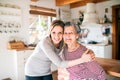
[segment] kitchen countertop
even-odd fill
[[[24,47],[26,48],[14,49],[9,49],[12,50],[20,51],[27,50],[34,50],[34,47]]]
[[[97,43],[99,44],[90,44],[80,43],[84,45],[96,46],[108,46],[113,44],[107,44],[107,45],[100,43],[102,44]]]

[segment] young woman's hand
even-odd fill
[[[95,58],[94,54],[92,50],[87,49],[83,54],[81,58],[83,61],[84,62],[88,62],[94,60]]]
[[[89,49],[90,50],[86,53],[89,54],[90,54],[92,60],[95,60],[95,55],[93,51]]]

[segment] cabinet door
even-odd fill
[[[32,54],[33,50],[26,50],[24,53],[24,66],[26,62],[30,55]]]
[[[95,55],[96,53],[96,57],[98,57],[105,58],[104,53],[104,46],[95,46],[96,48],[95,47],[96,51]]]
[[[92,50],[93,50],[94,53],[96,57],[100,57],[104,58],[104,46],[100,46],[92,45],[86,45],[86,47]]]
[[[25,50],[23,51],[17,51],[17,57],[16,55],[17,59],[17,80],[25,80],[25,74],[24,69],[26,61],[31,54],[32,54],[32,50]]]
[[[16,51],[16,53],[17,57],[16,55],[17,62],[16,66],[17,70],[17,80],[24,80],[24,66],[23,68],[24,64],[24,56],[23,58],[24,51]]]
[[[109,46],[105,46],[105,50],[104,52],[105,54],[104,53],[105,57],[106,58],[112,59],[112,45],[107,45]]]
[[[86,47],[92,50],[94,51],[92,52],[94,52],[96,57],[107,58],[113,59],[112,58],[112,45],[105,46],[93,45],[86,45]]]

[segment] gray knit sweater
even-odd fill
[[[66,68],[68,63],[67,61],[62,61],[62,60],[59,56],[60,49],[55,48],[51,41],[49,37],[45,37],[44,39],[39,42],[31,56],[29,57],[25,65],[25,75],[30,76],[42,76],[46,75],[51,74],[51,68],[50,70],[51,66],[52,61],[56,66],[64,68]]]

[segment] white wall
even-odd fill
[[[14,55],[13,57],[14,52],[7,49],[7,44],[9,40],[10,37],[13,36],[23,39],[28,42],[29,37],[28,39],[29,34],[28,31],[29,21],[28,16],[29,18],[29,13],[28,9],[29,11],[29,7],[30,1],[28,0],[0,0],[0,3],[11,4],[17,5],[20,6],[21,14],[20,18],[21,18],[20,22],[21,24],[21,28],[19,28],[19,31],[21,32],[17,33],[0,33],[0,80],[2,80],[2,79],[10,77],[12,80],[15,80],[15,76],[14,78],[15,73],[14,64],[15,66],[14,61]],[[14,18],[9,19],[9,17],[7,21],[12,21]],[[3,18],[4,17],[0,18],[3,19]]]
[[[61,20],[65,21],[69,21],[71,19],[70,6],[68,5],[60,6],[56,6],[55,0],[40,0],[37,2],[32,2],[29,4],[34,5],[47,8],[56,9],[56,15],[57,13],[56,17],[57,19],[61,19]],[[59,17],[58,14],[58,10],[60,9],[62,15]],[[60,18],[60,17],[61,17],[62,18]]]
[[[117,5],[120,4],[120,1],[118,0],[112,0],[108,1],[99,3],[96,4],[96,11],[98,15],[99,19],[100,18],[104,17],[105,12],[105,8],[108,8],[108,14],[107,15],[110,19],[111,21],[112,19],[111,20],[112,14],[112,7],[113,5]],[[71,11],[71,18],[74,19],[79,18],[79,13],[78,13],[80,10],[85,11],[86,10],[86,6],[80,6],[82,7],[72,8]],[[76,15],[75,16],[75,14],[76,14]]]
[[[105,8],[109,8],[108,9],[107,17],[112,21],[112,6],[114,5],[118,5],[119,4],[120,6],[120,1],[118,0],[111,0],[109,1],[108,1],[96,4],[96,12],[98,13],[99,17],[100,18],[104,17],[105,12]]]
[[[114,5],[120,5],[120,1],[119,0],[110,0],[110,1],[105,1],[105,2],[97,3],[95,6],[96,7],[96,11],[100,20],[101,18],[103,18],[105,14],[105,10],[107,8],[108,9],[108,13],[106,14],[107,16],[110,19],[110,21],[112,21],[112,6],[114,6]],[[79,18],[79,11],[86,11],[86,6],[78,7],[77,8],[73,8],[71,9],[71,17],[72,19],[78,19]],[[100,38],[101,38],[102,36],[99,35],[99,38],[98,39],[100,39],[101,40]],[[82,26],[81,27],[84,26],[85,24],[82,24]],[[87,25],[91,26],[90,24]],[[93,31],[94,29],[91,29]],[[91,39],[94,39],[94,38],[91,38]],[[96,35],[94,34],[94,36],[93,37]],[[96,31],[94,31],[95,33]],[[93,27],[90,27],[93,28]],[[96,33],[99,34],[99,33]],[[92,37],[92,36],[89,36]],[[107,26],[107,25],[106,25]],[[99,30],[100,30],[100,29]],[[99,32],[99,31],[98,32]],[[97,37],[96,37],[97,38]]]
[[[22,25],[19,31],[21,32],[17,33],[13,34],[15,33],[8,34],[4,33],[1,34],[0,32],[0,46],[1,44],[0,49],[0,80],[5,79],[3,78],[8,78],[8,77],[12,79],[12,80],[16,80],[16,76],[15,78],[16,73],[15,66],[13,65],[17,65],[15,63],[15,57],[14,55],[15,51],[9,50],[7,48],[7,42],[8,42],[10,37],[14,36],[23,40],[27,42],[28,44],[29,42],[29,31],[28,33],[29,29],[29,8],[30,8],[29,6],[30,4],[43,7],[55,9],[58,9],[58,7],[56,7],[55,2],[55,0],[41,0],[37,2],[30,2],[30,0],[0,0],[0,3],[5,3],[14,4],[20,6],[21,10],[21,25]],[[9,19],[7,20],[9,21],[13,20],[11,19],[13,18]]]
[[[59,6],[60,12],[58,20],[59,19],[60,19],[64,21],[65,22],[72,20],[71,19],[71,13],[70,6],[69,5],[65,5],[63,6]],[[58,17],[58,14],[57,15]]]

